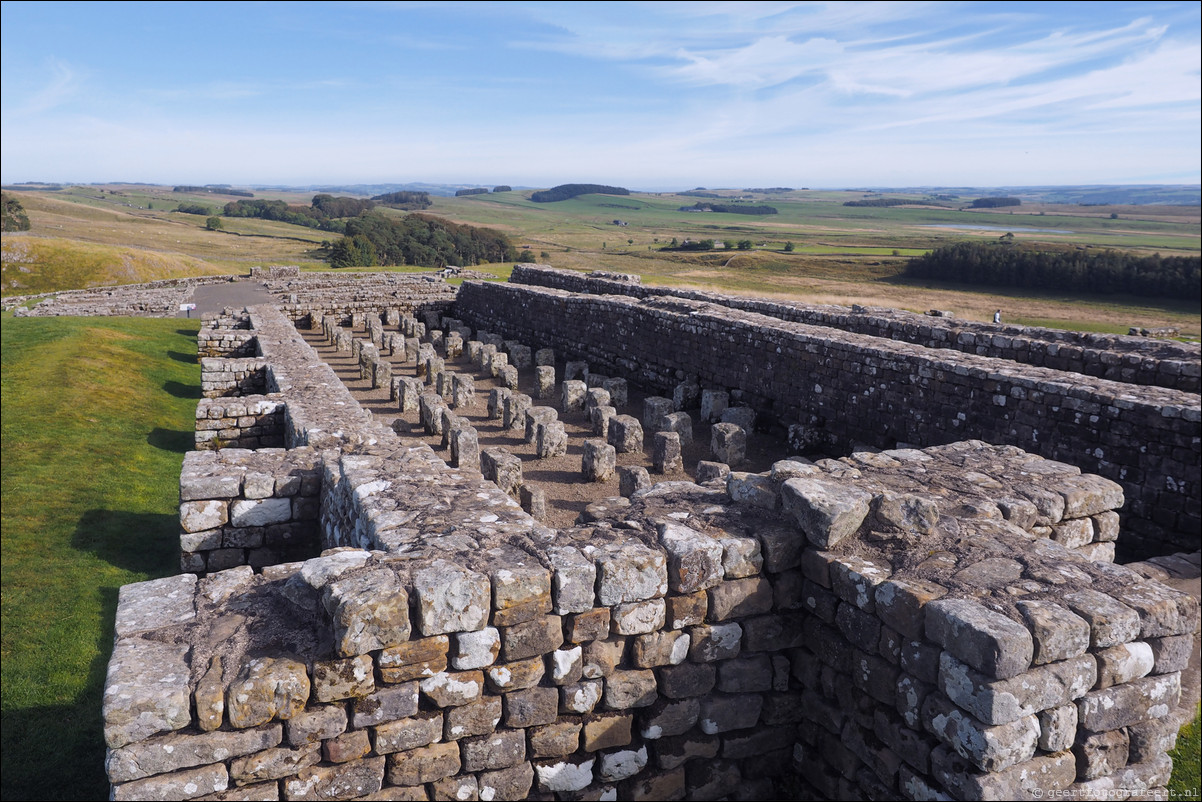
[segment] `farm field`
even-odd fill
[[[1060,247],[1117,248],[1143,254],[1198,255],[1202,250],[1199,206],[1084,206],[1036,202],[994,209],[968,209],[969,195],[948,200],[919,194],[799,190],[774,194],[719,191],[711,194],[748,197],[779,210],[775,216],[679,211],[701,200],[730,203],[733,197],[707,198],[677,194],[585,195],[554,203],[532,203],[529,190],[453,197],[433,196],[428,214],[504,232],[524,258],[562,268],[637,273],[649,284],[700,287],[727,292],[844,305],[892,306],[918,312],[943,308],[968,319],[989,320],[999,307],[1006,322],[1125,334],[1130,327],[1176,327],[1185,336],[1202,338],[1202,304],[1196,299],[1165,300],[1111,296],[1082,297],[1067,290],[1051,293],[910,280],[901,274],[907,259],[937,246],[965,240],[992,240],[1011,232],[1016,241]],[[246,218],[222,218],[224,231],[207,231],[204,216],[173,211],[180,203],[199,203],[216,211],[238,196],[203,193],[175,193],[171,187],[125,185],[70,187],[54,192],[18,192],[33,224],[30,233],[4,235],[3,295],[142,280],[159,270],[163,275],[244,273],[251,264],[299,264],[305,269],[328,269],[322,244],[339,235],[286,223]],[[674,240],[750,241],[748,250],[663,251]],[[307,205],[314,193],[255,191],[255,197]],[[889,207],[843,206],[867,198],[900,197],[914,204]],[[13,265],[9,255],[42,248],[33,264]],[[506,278],[511,265],[476,266]]]

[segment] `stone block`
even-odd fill
[[[626,670],[624,671],[615,671],[606,677],[603,698],[606,707],[612,710],[621,710],[648,706],[657,699],[657,683],[655,673],[650,670]]]
[[[628,388],[626,379],[620,378],[606,378],[601,385],[610,395],[612,405],[618,408],[625,407],[628,402]]]
[[[534,771],[530,763],[521,763],[510,768],[481,772],[477,777],[480,799],[499,800],[520,800],[527,799],[534,781]]]
[[[448,663],[449,638],[445,634],[431,637],[414,640],[404,644],[382,650],[376,659],[382,680],[389,683],[399,683],[430,676],[446,670]]]
[[[856,487],[820,479],[793,478],[785,481],[781,489],[782,506],[785,514],[796,520],[809,541],[819,548],[828,548],[858,530],[868,513],[872,495]]]
[[[693,626],[689,630],[690,641],[689,658],[695,662],[710,662],[729,659],[737,656],[741,648],[743,629],[737,621],[721,624]]]
[[[583,680],[583,681],[562,686],[560,690],[561,694],[560,701],[561,710],[566,713],[577,713],[582,714],[592,712],[600,701],[603,691],[604,684],[602,680]]]
[[[667,553],[667,575],[669,587],[672,591],[685,594],[713,587],[722,581],[724,574],[722,563],[723,549],[720,541],[681,524],[667,523],[659,526],[659,541]]]
[[[218,794],[227,790],[229,777],[225,765],[219,764],[204,766],[141,779],[113,786],[111,790],[111,800],[180,800],[196,798],[208,794]]]
[[[629,745],[632,739],[633,714],[627,713],[597,713],[584,716],[582,735],[582,746],[585,751],[591,752]]]
[[[524,761],[526,757],[526,737],[523,731],[502,731],[479,737],[465,739],[461,744],[462,771],[471,772],[508,768]]]
[[[583,361],[569,361],[565,363],[564,377],[564,381],[579,380],[583,381],[587,378],[589,371],[587,362]]]
[[[616,469],[616,448],[599,439],[586,439],[583,444],[582,465],[582,474],[585,481],[592,482],[605,482],[611,477]]]
[[[557,759],[538,760],[532,763],[539,790],[547,793],[563,793],[581,791],[592,784],[594,777],[595,758],[586,758],[574,756]]]
[[[1057,707],[1049,708],[1038,713],[1040,733],[1038,744],[1039,748],[1046,752],[1059,752],[1070,748],[1075,740],[1078,721],[1077,708],[1075,704],[1067,704]]]
[[[536,520],[541,520],[546,517],[547,512],[545,491],[541,488],[522,485],[519,491],[520,507]]]
[[[633,638],[631,653],[631,661],[636,668],[653,668],[665,665],[678,665],[687,658],[690,642],[690,635],[675,629],[653,632]]]
[[[1031,665],[1034,647],[1032,638],[1027,629],[1005,617],[969,600],[955,599],[939,599],[926,604],[925,629],[926,636],[981,673],[994,678],[1005,679],[1023,673]]]
[[[408,718],[382,723],[376,726],[374,746],[376,753],[381,755],[408,751],[440,741],[444,731],[444,720],[442,711],[424,711]],[[463,708],[452,708],[456,713]],[[474,707],[468,704],[467,708]]]
[[[562,622],[560,616],[548,615],[501,629],[502,655],[505,661],[514,661],[548,653],[562,645],[563,641]]]
[[[506,387],[494,387],[489,392],[487,404],[487,415],[490,420],[499,420],[503,418],[505,405],[513,392]]]
[[[709,590],[708,620],[712,622],[723,621],[732,618],[742,618],[769,612],[772,608],[774,599],[771,585],[766,578],[759,577],[723,581]]]
[[[236,728],[250,728],[266,723],[274,718],[287,719],[303,711],[310,695],[311,686],[306,666],[294,660],[264,657],[252,659],[244,664],[227,690],[226,701],[227,721]]]
[[[414,589],[417,600],[418,625],[424,636],[483,629],[488,623],[491,597],[489,579],[485,576],[445,561],[437,561],[429,567],[418,571],[414,574]]]
[[[506,726],[514,728],[523,728],[550,724],[558,718],[559,692],[556,688],[534,687],[504,695],[504,722]]]
[[[361,655],[356,657],[340,660],[315,661],[312,670],[312,686],[313,698],[319,702],[327,702],[368,695],[374,690],[374,678],[373,663],[370,655]]]
[[[524,435],[526,443],[535,443],[539,428],[551,422],[558,420],[558,413],[553,407],[531,407],[527,411],[524,423]]]
[[[585,643],[591,641],[608,639],[610,631],[611,612],[609,608],[595,608],[574,615],[568,616],[565,620],[565,639],[571,643]]]
[[[579,550],[569,547],[552,547],[547,550],[547,556],[552,570],[551,577],[553,609],[556,614],[583,613],[593,609],[597,569],[595,563],[583,555]],[[581,642],[576,639],[570,639],[574,642]]]
[[[994,680],[978,673],[946,651],[940,659],[939,687],[953,702],[983,723],[991,725],[1005,724],[1049,708],[1064,706],[1076,700],[1093,688],[1098,679],[1098,667],[1092,655],[1085,655],[1033,668],[1022,674],[1008,679]]]
[[[452,378],[452,406],[459,409],[469,406],[474,402],[475,396],[475,389],[474,380],[468,375],[455,373]]]
[[[1146,720],[1165,717],[1176,705],[1180,696],[1180,674],[1174,673],[1138,679],[1128,683],[1090,692],[1077,701],[1079,720],[1082,727],[1095,732],[1105,732],[1140,723]]]
[[[711,428],[711,451],[717,461],[732,466],[739,466],[746,458],[747,432],[736,424],[726,423],[717,423]]]
[[[724,391],[703,389],[700,396],[700,416],[702,420],[708,423],[718,422],[729,405],[729,393]]]
[[[536,388],[535,395],[538,399],[543,400],[553,398],[555,393],[555,369],[553,365],[541,365],[535,368],[535,382]]]
[[[609,423],[608,440],[618,453],[638,453],[642,451],[643,445],[643,428],[638,420],[628,415],[617,415]]]
[[[1121,684],[1143,677],[1152,672],[1155,662],[1152,647],[1146,642],[1137,641],[1123,644],[1098,651],[1093,656],[1097,662],[1097,682],[1095,687],[1099,689]]]
[[[387,758],[387,780],[390,785],[405,786],[414,786],[439,780],[459,773],[461,769],[460,749],[456,742],[437,743],[407,751],[389,754]]]
[[[599,406],[594,408],[589,412],[589,416],[593,434],[598,437],[608,442],[609,427],[612,420],[618,413],[615,407],[611,406]]]
[[[529,730],[529,751],[532,758],[558,757],[575,753],[580,746],[582,723],[575,719],[562,719],[558,721],[544,726],[534,727]]]
[[[616,469],[619,477],[619,490],[622,497],[630,498],[637,491],[652,487],[648,471],[643,466],[620,466]]]
[[[719,691],[733,694],[760,693],[772,690],[773,680],[773,668],[771,658],[767,655],[753,655],[724,661],[717,663],[717,687]]]
[[[616,782],[624,780],[637,774],[647,765],[648,759],[647,749],[645,745],[635,749],[625,749],[602,753],[599,755],[598,778],[606,782]]]
[[[654,433],[653,440],[653,466],[655,471],[662,474],[683,471],[683,465],[681,453],[681,438],[677,432],[667,431]]]
[[[941,694],[933,693],[925,701],[922,714],[926,729],[964,758],[986,772],[996,772],[1024,762],[1034,756],[1040,733],[1037,716],[1031,715],[999,726],[987,726],[960,710]]]
[[[354,727],[362,729],[389,721],[405,718],[417,714],[418,704],[418,683],[410,682],[402,685],[380,689],[367,696],[355,699],[352,705],[352,722]]]
[[[514,496],[523,485],[522,468],[521,459],[500,447],[491,447],[483,450],[480,456],[481,471],[485,479],[493,481],[507,495]]]
[[[665,422],[663,418],[677,410],[672,398],[651,396],[644,399],[643,406],[642,425],[645,430],[653,433],[665,430]]]
[[[736,695],[717,695],[704,698],[700,701],[699,726],[703,733],[710,735],[736,730],[746,729],[755,726],[759,719],[764,699],[756,694],[738,694]]]
[[[280,723],[254,729],[231,732],[212,732],[201,735],[170,734],[109,751],[105,761],[105,768],[111,783],[124,783],[150,776],[221,761],[267,750],[276,746],[282,741],[282,728]]]
[[[490,690],[501,693],[533,687],[539,683],[545,674],[545,665],[542,656],[536,656],[527,659],[490,666],[485,672]]]
[[[693,439],[693,431],[692,418],[687,412],[677,411],[664,416],[662,423],[665,431],[677,434],[682,446],[692,445]]]
[[[549,679],[553,684],[561,686],[578,682],[582,678],[583,665],[582,648],[578,646],[562,649],[558,649],[552,652],[546,659],[549,671]]]
[[[388,569],[379,569],[360,575],[332,582],[324,587],[322,597],[323,605],[332,622],[336,647],[340,656],[349,657],[394,646],[408,641],[411,631],[408,606],[408,595],[393,572]]]
[[[368,732],[364,730],[356,730],[322,742],[322,754],[327,762],[339,764],[357,760],[367,755],[372,749]]]
[[[613,608],[611,626],[612,631],[620,635],[634,635],[643,634],[655,631],[663,627],[666,620],[666,606],[663,599],[652,599],[643,601],[616,605]]]
[[[614,549],[598,550],[595,559],[598,570],[597,597],[600,605],[609,606],[664,596],[667,591],[667,568],[664,553],[632,541]]]
[[[1016,607],[1024,617],[1027,627],[1032,633],[1034,648],[1033,664],[1041,665],[1071,658],[1085,653],[1090,644],[1090,626],[1084,619],[1059,604],[1046,601],[1024,600],[1017,602]]]
[[[585,410],[591,414],[595,410],[602,407],[612,407],[612,400],[608,392],[600,387],[590,386],[585,395]]]
[[[566,412],[583,412],[585,408],[587,386],[584,381],[576,380],[565,380],[561,387],[561,408]]]
[[[495,662],[500,651],[500,633],[494,627],[487,627],[478,631],[458,633],[454,638],[455,647],[450,656],[452,668],[460,671],[484,668],[491,665]]]
[[[1102,649],[1135,640],[1140,636],[1140,621],[1137,611],[1110,596],[1091,589],[1083,589],[1063,596],[1064,603],[1075,613],[1086,621],[1090,629],[1090,646],[1095,649]]]
[[[438,708],[454,707],[470,704],[481,697],[483,685],[483,674],[479,671],[465,671],[461,672],[445,672],[420,680],[419,685],[423,698]]]
[[[1127,733],[1122,729],[1113,731],[1082,733],[1073,747],[1073,753],[1077,760],[1077,776],[1079,780],[1092,780],[1097,778],[1110,776],[1127,765],[1129,750],[1129,739]]]

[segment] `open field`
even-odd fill
[[[918,312],[944,308],[968,319],[989,320],[999,307],[1008,322],[1124,334],[1132,326],[1178,328],[1185,336],[1202,337],[1202,303],[1198,299],[1158,300],[982,288],[908,280],[900,275],[907,258],[939,245],[967,239],[995,239],[1013,228],[1016,239],[1028,242],[1191,255],[1202,253],[1199,206],[1084,206],[1038,203],[1015,208],[960,210],[971,199],[931,200],[914,194],[914,207],[846,207],[842,202],[864,198],[864,191],[801,191],[753,197],[780,210],[778,215],[760,216],[678,211],[700,198],[664,193],[640,193],[627,196],[588,195],[550,204],[532,203],[527,192],[432,198],[431,214],[504,231],[519,250],[529,249],[535,260],[563,268],[638,273],[650,284],[694,286],[751,295],[793,298],[807,302],[891,306]],[[99,261],[84,245],[73,255],[69,240],[143,251],[144,263],[185,264],[201,273],[244,272],[250,264],[298,264],[307,269],[322,269],[320,243],[338,235],[284,223],[244,218],[223,218],[224,232],[207,231],[204,217],[171,211],[183,200],[219,208],[235,196],[173,193],[170,187],[71,187],[58,192],[19,192],[34,227],[28,234],[4,236],[4,242],[49,237],[59,240],[53,278],[35,283],[63,288],[129,280],[120,252],[113,252],[104,269],[74,267]],[[662,252],[673,239],[752,240],[749,251]],[[256,196],[306,204],[313,193],[254,192]],[[476,266],[505,277],[512,265]],[[4,295],[34,291],[9,287],[6,256]],[[17,281],[32,288],[36,281],[26,274]]]
[[[199,393],[199,368],[195,360],[196,321],[113,318],[13,318],[5,313],[2,322],[2,461],[2,606],[3,794],[4,799],[107,799],[100,711],[103,681],[111,649],[118,587],[125,584],[178,572],[178,480],[183,454],[191,445],[192,420]]]

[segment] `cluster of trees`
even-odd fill
[[[492,193],[499,193],[508,192],[512,191],[512,187],[508,185],[498,185],[493,188]]]
[[[411,214],[399,219],[369,212],[346,222],[344,237],[331,246],[330,263],[335,267],[347,267],[385,265],[415,265],[441,267],[451,264],[470,265],[486,262],[513,261],[515,250],[503,234],[494,230],[459,224],[419,214]]]
[[[341,233],[345,231],[346,225],[344,218],[353,217],[369,212],[375,205],[374,201],[320,194],[315,196],[310,206],[291,205],[281,200],[243,200],[227,203],[223,210],[224,216],[255,218],[278,221],[328,231]]]
[[[848,201],[841,204],[846,207],[890,207],[915,203],[912,200],[897,198],[865,198],[867,199]]]
[[[677,211],[694,212],[710,212],[753,215],[767,215],[778,214],[778,210],[774,207],[763,205],[721,204],[706,202],[698,202],[691,206],[680,207]]]
[[[540,203],[555,202],[569,199],[580,195],[587,194],[630,195],[630,191],[625,188],[593,184],[562,184],[547,190],[535,192],[531,195],[531,200]]]
[[[742,190],[742,192],[768,194],[793,192],[795,189],[787,187],[771,187],[769,188],[747,188]]]
[[[2,202],[2,223],[0,229],[6,232],[29,230],[31,226],[28,216],[18,198],[6,193],[0,193],[0,202]]]
[[[1195,256],[1162,257],[1157,255],[1143,257],[1113,250],[1089,251],[1075,249],[1058,251],[1028,250],[1003,243],[965,242],[938,248],[927,254],[910,260],[905,270],[906,276],[969,283],[1104,294],[1120,293],[1148,297],[1197,298],[1202,290],[1202,258]]]
[[[676,238],[673,238],[672,242],[660,250],[669,251],[677,250],[682,251],[692,251],[713,250],[715,247],[715,239],[691,240],[685,240],[684,242],[678,243]]]
[[[209,216],[213,214],[213,208],[202,204],[190,202],[180,202],[175,210],[182,213]]]
[[[971,204],[971,208],[993,208],[1015,206],[1021,206],[1021,199],[1013,197],[986,197],[973,200]]]
[[[432,204],[429,193],[422,191],[398,191],[374,196],[371,200],[386,206],[403,210],[414,211],[429,208]]]
[[[238,197],[244,197],[253,198],[254,194],[248,191],[231,189],[226,185],[209,185],[203,186],[183,185],[173,187],[173,192],[196,194],[201,193],[220,194]]]
[[[702,187],[694,190],[684,191],[675,194],[682,196],[691,197],[712,198],[716,199],[722,197],[720,194],[714,192],[706,191]]]
[[[488,194],[489,190],[486,188],[480,187],[482,188],[470,188],[457,190],[455,193],[455,197],[483,194]]]

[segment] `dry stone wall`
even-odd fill
[[[207,276],[156,281],[140,284],[67,291],[33,296],[12,296],[4,299],[4,309],[13,308],[13,316],[102,316],[173,317],[178,314],[180,305],[188,301],[196,286],[232,282],[236,278],[229,276]],[[30,308],[19,308],[37,298],[43,299]]]
[[[899,310],[875,307],[816,305],[733,296],[695,290],[648,286],[599,271],[585,274],[524,263],[515,267],[510,281],[527,285],[551,287],[578,293],[624,295],[640,298],[677,297],[712,303],[790,321],[979,355],[1009,360],[1126,383],[1170,388],[1196,393],[1202,388],[1202,348],[1197,343],[1151,340],[1144,337],[1085,333],[1035,327],[989,324],[948,317],[919,315]]]
[[[761,473],[714,469],[712,482],[663,482],[589,505],[572,528],[542,527],[470,462],[455,467],[376,422],[296,332],[293,317],[352,349],[337,310],[286,314],[261,306],[212,329],[252,333],[265,395],[203,400],[197,410],[262,400],[279,404],[283,448],[225,449],[188,454],[181,479],[181,575],[121,588],[103,714],[113,799],[661,799],[776,798],[785,790],[809,798],[1001,799],[1113,793],[1162,794],[1170,769],[1182,675],[1199,630],[1198,600],[1111,562],[1123,486],[1011,446],[964,440],[928,448],[858,451],[843,459],[785,459]],[[854,335],[822,340],[806,326],[687,301],[572,297],[549,289],[467,286],[457,320],[412,320],[379,305],[373,314],[433,366],[449,325],[480,365],[504,372],[508,355],[530,354],[543,367],[548,345],[573,358],[586,389],[599,369],[716,408],[704,389],[726,388],[781,416],[817,380],[856,399],[865,387],[837,383],[840,369],[885,384],[920,347]],[[958,355],[950,366],[931,359],[934,398],[965,392],[970,406],[986,381],[993,407],[1024,379],[1042,394],[1061,390],[1052,377],[1010,376],[978,356]],[[734,383],[688,368],[710,358],[721,341]],[[359,341],[360,366],[375,376],[374,342]],[[784,378],[784,355],[805,367],[801,385]],[[452,415],[429,415],[449,439],[460,431]],[[841,422],[834,431],[850,440],[854,426]]]
[[[732,473],[726,482],[664,484],[590,506],[575,528],[550,533],[465,480],[458,514],[392,483],[424,474],[454,477],[422,448],[375,455],[327,453],[323,481],[323,537],[357,538],[373,549],[337,548],[315,558],[254,571],[247,565],[198,577],[194,573],[122,588],[104,712],[114,798],[774,798],[781,780],[813,797],[1011,799],[1058,792],[1162,788],[1174,731],[1168,720],[1197,627],[1198,602],[1123,568],[1089,560],[1035,530],[1107,514],[1121,498],[1116,485],[1017,450],[972,443],[862,455],[816,464],[790,460],[763,474]],[[201,495],[234,499],[218,458],[249,458],[240,488],[267,486],[257,454],[206,454],[184,477]],[[343,513],[325,517],[326,503],[342,504]]]
[[[538,287],[467,282],[462,286],[454,314],[472,325],[525,341],[555,348],[610,375],[621,376],[668,396],[687,377],[708,389],[737,392],[765,418],[775,419],[782,427],[801,423],[822,439],[890,447],[897,443],[932,444],[971,438],[1017,445],[1119,481],[1128,496],[1123,547],[1136,554],[1193,550],[1202,524],[1202,439],[1199,435],[1199,395],[1160,387],[1140,387],[1012,362],[833,330],[686,299],[581,295]]]

